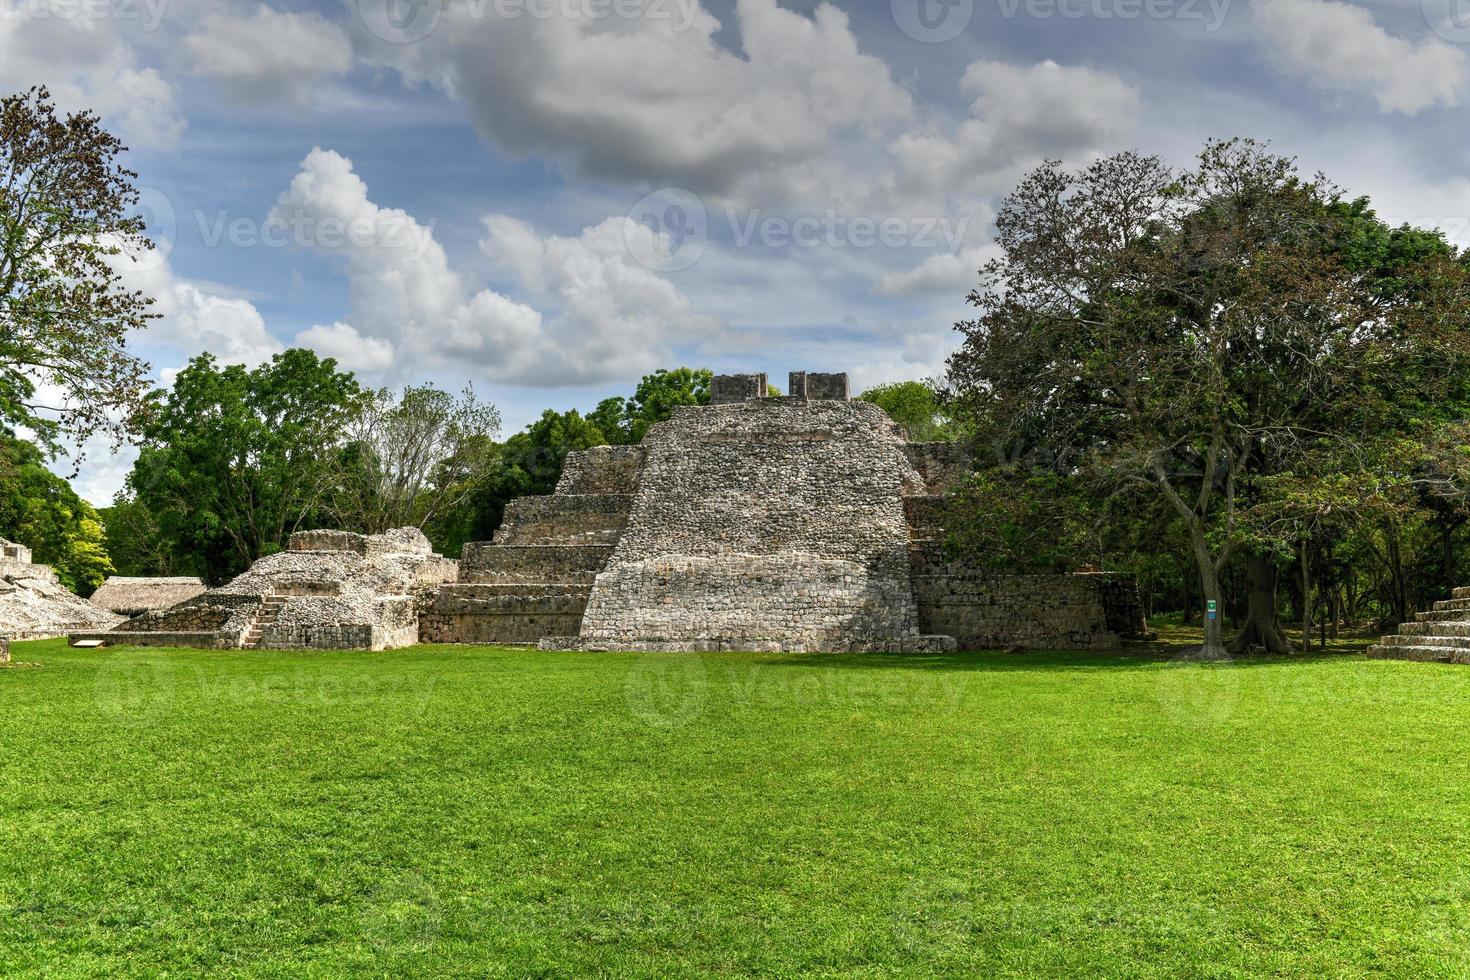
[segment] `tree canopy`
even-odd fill
[[[152,299],[125,287],[117,264],[151,248],[142,219],[132,212],[139,198],[133,183],[137,175],[117,162],[126,147],[102,128],[96,114],[84,110],[59,119],[45,87],[0,99],[0,425],[29,429],[48,456],[57,454],[64,438],[77,444],[100,431],[118,441],[133,427],[147,389],[145,364],[127,350],[128,333],[147,326]]]
[[[1015,469],[1049,470],[1103,496],[1146,488],[1168,502],[1188,539],[1205,600],[1221,599],[1220,575],[1238,548],[1245,548],[1263,611],[1249,622],[1243,642],[1280,646],[1275,627],[1273,567],[1267,550],[1247,533],[1245,512],[1259,500],[1263,479],[1291,473],[1366,472],[1381,455],[1373,444],[1391,434],[1423,437],[1439,406],[1463,405],[1470,278],[1463,258],[1436,233],[1384,226],[1364,200],[1349,198],[1323,178],[1303,179],[1292,161],[1248,140],[1209,142],[1194,168],[1176,172],[1154,157],[1124,152],[1071,173],[1050,162],[1024,178],[996,219],[1001,256],[981,270],[981,284],[968,298],[981,315],[958,325],[965,342],[949,362],[949,382],[995,457]],[[1209,621],[1204,653],[1223,654],[1218,621]]]

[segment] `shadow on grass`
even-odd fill
[[[1215,662],[1190,661],[1187,653],[1203,641],[1199,631],[1176,628],[1163,631],[1159,640],[1128,643],[1116,651],[1018,650],[960,651],[951,653],[921,654],[863,653],[859,654],[772,654],[764,663],[778,667],[819,668],[847,667],[868,669],[881,668],[1002,672],[1068,669],[1147,670],[1163,663],[1188,663],[1236,668],[1289,668],[1329,661],[1364,658],[1366,647],[1377,637],[1351,636],[1329,642],[1328,650],[1286,655],[1252,654]]]

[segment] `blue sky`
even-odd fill
[[[857,386],[940,373],[1000,199],[1023,171],[1048,156],[1076,165],[1115,149],[1137,147],[1185,164],[1208,136],[1256,136],[1376,202],[1386,217],[1440,227],[1461,245],[1470,241],[1470,0],[1415,0],[1353,4],[1328,0],[589,0],[0,0],[0,89],[47,83],[63,107],[94,106],[129,143],[160,251],[124,273],[158,299],[163,318],[135,341],[162,381],[197,352],[252,365],[293,344],[338,357],[371,384],[473,384],[515,431],[546,407],[589,407],[655,367],[687,363],[723,370],[849,370]],[[108,503],[131,466],[132,452],[91,445],[76,487],[94,503]]]

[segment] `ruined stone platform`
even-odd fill
[[[1382,637],[1379,643],[1368,648],[1367,655],[1376,658],[1464,664],[1470,664],[1470,586],[1453,589],[1451,599],[1436,602],[1429,611],[1417,613],[1414,622],[1401,624],[1397,633]]]
[[[635,447],[604,447],[570,455],[554,495],[513,501],[492,541],[465,546],[459,584],[437,590],[420,616],[426,642],[529,643],[551,650],[940,652],[964,646],[1107,648],[1118,645],[1138,611],[1131,580],[1076,576],[1005,577],[944,560],[940,552],[946,493],[970,472],[965,448],[951,443],[909,443],[881,408],[850,399],[846,374],[795,372],[783,397],[768,397],[765,374],[717,376],[708,407],[680,407]]]

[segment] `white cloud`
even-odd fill
[[[298,334],[292,346],[308,348],[325,357],[334,358],[341,369],[357,372],[382,372],[392,367],[395,357],[392,344],[383,339],[363,337],[351,324],[338,322],[328,325],[316,325]]]
[[[265,101],[307,102],[326,78],[343,75],[352,67],[352,45],[342,29],[317,15],[280,12],[262,4],[249,16],[216,13],[207,16],[183,42],[195,72],[219,80],[232,100],[252,102]]]
[[[154,69],[139,66],[135,49],[123,36],[117,19],[82,16],[55,16],[37,5],[0,0],[0,91],[13,92],[41,84],[48,86],[59,109],[65,112],[89,108],[98,112],[108,123],[116,126],[125,140],[137,146],[165,150],[174,149],[186,124],[175,104],[173,85]]]
[[[150,312],[158,315],[135,340],[150,347],[165,348],[187,358],[206,352],[214,354],[221,363],[257,366],[285,348],[268,330],[262,316],[253,304],[246,299],[221,295],[209,288],[178,279],[159,253],[146,253],[138,263],[120,257],[114,263],[127,288],[140,291],[155,300]]]
[[[961,83],[962,91],[975,96],[969,115],[951,138],[935,128],[907,132],[888,147],[900,164],[897,186],[912,193],[993,193],[1008,188],[1022,171],[1045,157],[1073,157],[1106,148],[1132,133],[1140,111],[1138,90],[1107,72],[1044,61],[1025,68],[984,60],[968,66]]]
[[[654,233],[623,218],[609,219],[574,238],[539,235],[530,225],[500,215],[487,218],[483,253],[504,265],[524,290],[556,311],[548,320],[535,308],[490,289],[473,289],[453,268],[431,229],[401,210],[381,208],[369,199],[368,190],[348,159],[332,151],[314,149],[273,210],[270,220],[306,230],[306,244],[345,261],[352,309],[347,328],[370,350],[395,349],[399,363],[413,357],[417,367],[473,365],[494,380],[533,385],[558,385],[631,378],[661,363],[677,340],[707,336],[718,324],[693,313],[689,302],[671,283],[636,263],[630,255],[629,240]],[[328,226],[365,231],[333,239],[309,231]],[[344,339],[344,330],[313,335],[313,340]]]
[[[1265,46],[1286,70],[1324,89],[1350,92],[1361,91],[1372,93],[1381,109],[1413,115],[1435,106],[1454,107],[1462,101],[1470,74],[1465,53],[1433,37],[1416,43],[1389,34],[1377,25],[1367,10],[1334,0],[1254,0],[1253,9],[1255,23]]]
[[[945,295],[961,300],[978,282],[978,269],[995,254],[995,248],[988,246],[961,249],[957,252],[931,255],[915,268],[884,274],[875,288],[875,294],[885,296]]]
[[[466,101],[478,128],[514,152],[560,154],[591,176],[683,186],[700,193],[730,196],[759,184],[773,195],[812,183],[811,163],[823,157],[840,133],[908,119],[912,102],[881,59],[861,52],[844,12],[829,3],[818,4],[811,18],[780,8],[774,0],[736,0],[735,16],[744,52],[732,54],[713,39],[720,22],[696,6],[686,27],[676,5],[662,0],[649,8],[669,15],[622,18],[473,16],[467,4],[452,4],[437,30],[422,43],[379,50],[412,77],[429,78]]]

